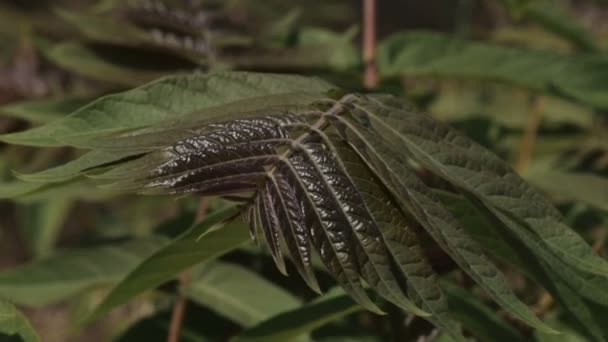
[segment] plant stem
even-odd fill
[[[536,143],[537,135],[541,120],[542,113],[544,110],[544,97],[540,96],[534,96],[532,107],[528,116],[528,120],[521,143],[518,157],[515,168],[520,173],[524,172],[528,168],[531,161]]]
[[[187,299],[180,295],[177,300],[173,307],[168,339],[166,340],[169,342],[179,342],[185,314],[187,303]],[[180,278],[180,285],[186,283],[186,277],[189,273],[184,273]]]
[[[178,297],[173,307],[172,314],[167,342],[179,342],[185,316],[187,304],[187,298],[184,297],[178,294]],[[208,209],[208,202],[207,198],[203,197],[200,202],[196,217],[195,222],[198,223],[205,219]],[[179,278],[179,287],[181,288],[188,285],[191,281],[192,276],[190,271],[184,271]]]
[[[378,73],[376,63],[376,13],[377,5],[376,0],[363,0],[363,57],[365,65],[364,84],[366,88],[375,88],[378,84]]]

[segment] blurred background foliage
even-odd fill
[[[44,341],[166,341],[172,304],[179,293],[190,299],[182,337],[182,341],[224,341],[243,332],[241,340],[255,340],[256,332],[272,330],[275,341],[315,339],[321,341],[408,341],[427,336],[444,341],[425,321],[404,316],[396,310],[384,318],[363,312],[345,297],[330,292],[319,300],[296,278],[281,277],[267,253],[248,245],[194,269],[189,282],[170,282],[92,324],[75,328],[78,318],[87,314],[111,287],[154,251],[191,225],[199,209],[199,199],[119,195],[94,188],[85,179],[67,186],[27,187],[13,180],[13,169],[25,173],[41,170],[71,159],[79,152],[64,148],[35,148],[0,144],[0,198],[20,197],[0,203],[0,296],[20,306]],[[604,257],[608,256],[605,244],[608,232],[608,2],[602,0],[413,0],[378,2],[378,90],[408,97],[431,115],[454,126],[512,163],[522,176],[550,196],[572,226]],[[362,90],[363,65],[360,55],[361,1],[321,0],[98,1],[56,0],[35,1],[3,0],[0,4],[0,134],[17,131],[59,119],[94,98],[143,84],[164,75],[222,69],[286,72],[321,76],[347,89]],[[480,298],[473,298],[453,284],[447,287],[451,305],[456,306],[469,333],[483,341],[529,340],[546,341],[582,341],[595,340],[541,289],[504,266],[514,288],[543,318],[568,334],[548,337],[521,327]],[[10,304],[0,301],[0,313],[16,313],[11,321],[0,320],[0,330],[19,333],[33,341],[29,322]],[[449,283],[468,287],[473,284],[441,263]],[[211,209],[223,207],[222,201],[210,200]],[[325,289],[333,284],[327,275],[321,279]]]

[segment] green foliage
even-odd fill
[[[0,296],[19,304],[30,306],[43,306],[70,298],[87,289],[95,287],[112,285],[121,279],[146,257],[165,244],[166,240],[156,237],[152,238],[105,246],[85,248],[77,250],[71,250],[3,272],[0,275]]]
[[[376,95],[361,91],[362,59],[354,43],[359,32],[355,9],[345,1],[122,1],[108,0],[74,6],[73,1],[7,2],[0,7],[0,99],[0,256],[8,268],[0,272],[0,339],[8,335],[28,341],[39,341],[24,315],[6,301],[43,312],[50,305],[70,311],[69,328],[57,327],[53,339],[73,334],[72,326],[108,319],[113,341],[165,341],[183,303],[188,302],[180,336],[182,341],[375,341],[424,339],[498,341],[607,341],[608,271],[606,244],[608,212],[607,62],[598,6],[545,1],[501,0],[502,7],[462,1],[426,16],[417,15],[423,4],[382,3],[378,30],[391,34],[379,42],[377,64],[380,80]],[[457,34],[418,31],[418,20],[426,27],[442,27]],[[393,24],[408,22],[408,32],[392,29]],[[497,25],[470,18],[496,19]],[[43,323],[39,336],[48,339]]]
[[[386,39],[379,48],[379,68],[381,73],[388,77],[403,75],[409,75],[487,80],[504,82],[542,92],[563,96],[602,109],[608,109],[607,85],[605,81],[608,70],[608,62],[605,57],[598,55],[569,56],[545,51],[535,51],[518,48],[506,47],[485,43],[466,41],[435,33],[423,32],[414,32],[395,35]]]

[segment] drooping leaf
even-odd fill
[[[282,341],[286,341],[313,330],[339,318],[362,309],[363,308],[353,302],[351,298],[340,290],[332,290],[325,295],[312,302],[301,307],[290,311],[284,312],[258,324],[246,330],[234,340],[240,342],[266,341],[264,342]]]
[[[160,238],[151,238],[106,246],[85,248],[58,253],[46,259],[36,261],[4,271],[0,273],[0,298],[9,299],[15,303],[30,306],[43,306],[69,298],[89,288],[97,286],[110,285],[117,282],[145,257],[149,255],[164,244],[167,240]]]
[[[375,131],[401,143],[404,148],[397,154],[415,159],[434,173],[469,192],[480,200],[496,215],[511,215],[521,219],[525,229],[532,232],[556,255],[572,267],[594,274],[608,274],[608,262],[599,258],[582,238],[562,222],[560,214],[546,198],[525,182],[504,162],[495,155],[449,127],[436,122],[429,117],[416,111],[401,101],[388,97],[381,97],[361,106],[357,121],[362,120]]]
[[[249,241],[247,233],[242,223],[237,220],[224,225],[224,221],[238,213],[238,207],[231,207],[211,215],[201,223],[194,226],[163,248],[157,251],[142,262],[133,270],[112,290],[95,311],[87,320],[91,320],[100,316],[144,291],[152,289],[161,284],[174,278],[182,271],[201,262],[212,259],[244,244]]]
[[[442,201],[465,227],[468,233],[483,245],[489,253],[514,266],[548,290],[576,319],[585,328],[588,335],[599,341],[604,341],[608,340],[608,334],[602,332],[601,324],[593,314],[592,309],[595,305],[581,296],[581,292],[575,290],[563,279],[568,275],[561,275],[557,272],[547,271],[547,267],[534,260],[534,253],[527,249],[522,243],[515,243],[512,237],[506,236],[502,233],[503,229],[473,204],[468,202],[460,195],[439,191],[435,191]],[[592,296],[602,296],[601,291],[592,294]]]
[[[401,75],[415,75],[437,77],[476,79],[504,82],[534,90],[561,95],[598,108],[604,109],[608,108],[608,84],[605,80],[608,73],[608,59],[601,55],[578,56],[574,57],[543,51],[535,51],[456,39],[436,33],[416,32],[396,34],[386,39],[379,48],[379,69],[382,74],[389,77]]]
[[[226,263],[216,262],[204,266],[200,272],[182,291],[189,298],[200,304],[204,305],[247,328],[282,312],[294,309],[301,305],[301,301],[283,289],[258,275],[242,267]]]
[[[9,302],[0,299],[0,339],[7,335],[9,336],[18,335],[25,342],[37,342],[41,340],[25,316]]]
[[[513,314],[524,321],[538,328],[552,331],[549,327],[545,326],[515,295],[507,286],[504,277],[498,268],[487,258],[479,245],[469,237],[452,215],[441,205],[439,201],[410,168],[407,163],[407,158],[399,157],[400,153],[407,152],[407,150],[397,151],[381,138],[378,132],[373,132],[359,122],[364,121],[368,125],[378,118],[371,118],[382,111],[369,112],[364,110],[358,112],[354,106],[352,113],[352,120],[337,117],[345,138],[350,141],[355,149],[385,183],[386,187],[392,192],[404,210],[410,212],[425,228],[442,249],[452,257],[454,261],[495,299],[499,303]],[[352,101],[355,107],[357,99]],[[421,129],[416,126],[411,129]],[[369,116],[363,118],[359,115]],[[404,145],[399,145],[402,150]]]

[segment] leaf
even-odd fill
[[[127,44],[134,45],[140,44],[151,41],[149,35],[144,31],[123,21],[118,20],[108,15],[104,15],[99,13],[91,13],[75,12],[64,10],[55,10],[60,17],[79,31],[86,37],[94,41],[123,45]]]
[[[520,242],[516,243],[513,238],[504,234],[504,230],[478,208],[466,200],[460,195],[439,191],[435,193],[441,198],[443,202],[463,224],[469,234],[482,244],[486,250],[505,262],[513,265],[547,289],[564,307],[568,311],[583,325],[590,336],[599,341],[607,341],[608,335],[602,332],[601,326],[592,313],[593,304],[581,297],[582,291],[575,291],[576,287],[572,288],[559,275],[549,270],[546,265],[538,262],[533,252]],[[593,293],[592,296],[603,295],[600,293]]]
[[[26,195],[35,191],[41,187],[41,184],[30,183],[17,180],[18,181],[6,182],[0,182],[0,199],[5,199],[17,197],[21,196]]]
[[[39,172],[28,174],[17,174],[18,178],[27,182],[40,183],[57,183],[69,181],[78,177],[88,170],[105,165],[110,165],[116,162],[141,155],[141,151],[103,151],[93,150],[76,159],[62,165]]]
[[[233,341],[243,342],[264,341],[264,342],[283,341],[287,341],[322,326],[339,318],[362,309],[360,306],[355,303],[346,295],[336,289],[329,292],[325,295],[314,301],[299,308],[286,312],[282,313],[246,330]]]
[[[92,99],[88,98],[71,96],[69,97],[54,98],[48,99],[24,101],[0,106],[0,112],[4,115],[27,120],[33,123],[47,123],[63,117],[79,107],[89,102]]]
[[[95,286],[109,285],[119,280],[128,272],[143,258],[164,244],[166,240],[159,238],[150,238],[112,245],[71,250],[56,254],[49,258],[33,262],[0,272],[0,298],[6,298],[20,305],[35,306],[45,306],[71,297],[85,290]]]
[[[201,223],[194,226],[173,241],[144,260],[121,281],[108,295],[87,320],[90,321],[105,314],[115,307],[122,304],[142,292],[152,289],[161,284],[174,278],[182,271],[201,262],[215,258],[248,242],[249,238],[246,231],[238,220],[227,224],[222,223],[238,213],[238,207],[231,207],[212,214]]]
[[[360,59],[359,54],[352,42],[359,31],[357,27],[352,27],[343,33],[337,33],[324,29],[311,27],[309,28],[303,28],[298,35],[298,48],[303,48],[305,52],[307,47],[314,47],[318,48],[318,53],[327,55],[326,59],[329,66],[337,70],[348,70],[360,64]]]
[[[518,341],[524,339],[518,331],[510,325],[494,311],[479,300],[475,298],[465,290],[447,282],[442,284],[442,288],[446,291],[451,313],[461,321],[464,327],[481,340],[490,342],[493,341],[497,342],[506,341]]]
[[[40,339],[29,322],[26,317],[11,304],[8,301],[0,300],[0,335],[19,335],[24,342],[38,342]]]
[[[88,78],[120,85],[131,86],[136,86],[170,74],[191,69],[193,65],[165,56],[151,56],[142,51],[113,47],[105,47],[91,44],[87,45],[78,43],[67,42],[53,45],[43,50],[44,55],[52,62],[61,67]],[[164,58],[164,63],[160,61]]]
[[[409,167],[406,161],[398,156],[408,150],[396,150],[388,145],[377,132],[373,132],[355,121],[366,121],[367,125],[371,124],[370,120],[377,120],[376,113],[383,113],[377,108],[374,112],[357,108],[357,98],[353,100],[354,107],[351,113],[354,117],[352,121],[338,117],[345,139],[350,140],[354,148],[385,183],[386,188],[390,190],[405,211],[410,212],[434,239],[441,248],[453,258],[456,263],[502,306],[521,320],[537,328],[552,331],[550,327],[543,324],[515,295],[507,285],[503,275],[493,263],[487,258],[479,245],[464,232],[462,228],[450,213],[442,206],[440,202]],[[400,128],[400,124],[392,128]],[[419,129],[416,125],[411,129]],[[388,133],[382,136],[388,138]]]
[[[287,310],[295,309],[301,304],[299,299],[260,276],[240,266],[219,262],[215,262],[204,266],[198,275],[182,291],[189,298],[202,305],[206,306],[245,327],[249,327]]]
[[[171,115],[161,111],[154,120],[133,122],[129,117],[119,116],[120,127],[98,113],[117,114],[104,105],[98,112],[86,110],[94,103],[75,113],[73,123],[60,123],[53,139],[93,150],[75,162],[53,170],[21,178],[43,181],[85,176],[107,190],[158,195],[179,195],[193,192],[199,196],[224,196],[243,203],[242,207],[229,209],[230,214],[241,213],[254,239],[264,239],[279,271],[286,272],[283,254],[288,252],[300,276],[314,291],[319,289],[311,261],[315,251],[338,284],[361,306],[378,314],[382,311],[369,296],[366,287],[406,311],[424,317],[456,339],[463,340],[459,325],[446,310],[445,299],[425,258],[418,236],[429,234],[437,244],[507,312],[538,329],[554,333],[513,292],[499,269],[485,253],[498,246],[498,252],[514,252],[513,263],[529,258],[534,267],[530,273],[538,275],[544,285],[562,281],[567,288],[580,290],[567,305],[583,323],[592,328],[584,309],[573,308],[579,299],[605,304],[608,278],[602,273],[606,265],[579,236],[563,224],[556,209],[493,154],[392,96],[343,94],[328,86],[323,92],[294,92],[296,82],[318,89],[314,79],[296,78],[290,83],[282,76],[225,72],[224,78],[243,76],[281,79],[285,87],[269,95],[259,94],[261,87],[251,87],[247,77],[233,81],[246,95],[218,95],[218,87],[206,87],[199,92],[171,87],[171,100],[158,105],[172,106]],[[224,221],[218,218],[194,228],[145,262],[121,283],[98,309],[97,316],[141,293],[173,278],[181,270],[246,243],[246,233],[242,227],[207,231],[216,222]],[[426,169],[463,195],[462,200],[482,211],[497,228],[499,237],[509,240],[501,245],[492,233],[484,234],[464,228],[448,207],[422,179],[417,168]],[[145,96],[131,102],[129,113],[151,108],[148,101],[160,99]],[[124,94],[106,97],[120,99],[158,85],[162,80]],[[210,83],[220,73],[206,76]],[[192,101],[202,101],[198,111]],[[86,120],[102,125],[90,127]],[[206,231],[199,244],[200,231]]]
[[[303,95],[307,93],[322,93],[331,90],[332,86],[318,79],[286,75],[263,74],[243,72],[225,72],[205,75],[199,74],[184,76],[173,76],[162,79],[139,88],[119,94],[103,97],[80,109],[65,118],[44,126],[19,133],[0,135],[0,140],[15,144],[42,146],[78,145],[88,138],[143,127],[169,119],[177,119],[181,116],[195,112],[204,113],[204,110],[242,100],[250,100],[266,96],[293,93],[300,93],[306,103],[311,98]],[[268,101],[265,105],[272,105]]]
[[[530,95],[524,91],[499,84],[485,86],[481,89],[461,83],[443,86],[441,91],[431,105],[429,111],[435,117],[443,121],[460,121],[478,118],[485,118],[509,128],[522,129],[527,122],[530,110]],[[542,120],[541,127],[546,128],[558,128],[564,125],[570,125],[587,129],[593,126],[593,111],[583,106],[556,97],[544,96],[541,111]]]
[[[597,275],[608,274],[608,263],[597,256],[583,239],[561,221],[561,216],[548,200],[526,183],[504,162],[495,155],[449,127],[433,121],[430,117],[416,112],[398,100],[386,97],[378,100],[377,105],[366,104],[360,107],[362,112],[359,118],[367,120],[378,133],[400,142],[404,148],[399,153],[406,157],[410,156],[441,177],[471,193],[483,203],[496,215],[508,214],[520,218],[527,227],[548,248],[570,266]],[[510,224],[506,224],[516,231],[521,230]],[[461,155],[461,159],[454,158]]]
[[[522,176],[541,189],[553,195],[586,203],[594,207],[608,211],[608,179],[604,177],[591,173],[577,172],[571,172],[557,169],[554,165],[552,168],[538,167],[533,166]]]
[[[541,25],[546,29],[563,38],[570,41],[575,45],[584,50],[592,52],[599,52],[599,48],[591,32],[587,31],[582,24],[577,21],[561,4],[550,1],[533,1],[531,2],[519,0],[501,0],[516,16],[520,16],[535,22]]]
[[[56,201],[37,203],[25,206],[19,211],[22,221],[21,225],[25,230],[24,235],[30,239],[30,248],[36,258],[49,256],[52,251],[68,214],[72,208],[74,203],[68,199],[57,199]]]
[[[505,82],[537,91],[564,96],[601,109],[608,109],[608,84],[605,80],[608,73],[608,59],[602,56],[580,56],[572,57],[544,51],[534,51],[456,39],[444,35],[424,32],[396,34],[386,39],[379,48],[378,65],[382,75],[392,77],[402,75],[473,79]]]

